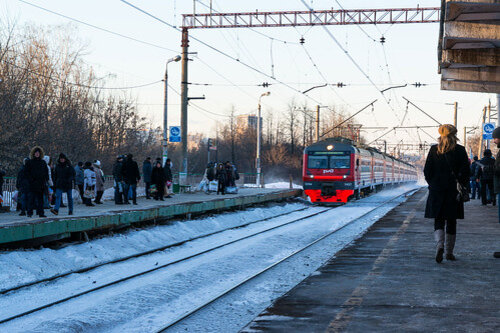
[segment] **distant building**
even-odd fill
[[[256,130],[257,128],[258,117],[255,115],[249,114],[251,115],[246,114],[248,115],[240,115],[236,117],[236,125],[238,129],[238,131],[245,131],[249,129],[251,129]],[[262,118],[261,116],[261,130],[263,126]]]

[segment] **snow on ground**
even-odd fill
[[[255,280],[173,328],[173,332],[237,332],[274,300],[293,287],[337,252],[361,234],[371,225],[404,199],[400,199],[379,209],[360,219],[355,219],[389,199],[410,189],[408,186],[381,192],[322,214],[222,248],[196,258],[96,292],[0,326],[0,331],[33,331],[37,332],[58,331],[83,331],[102,332],[106,331],[147,332],[155,330],[174,318],[241,281],[330,231],[347,226],[339,232]],[[178,233],[185,236],[191,233],[207,232],[223,226],[243,224],[247,221],[278,214],[288,209],[293,210],[304,206],[299,204],[262,208],[231,214],[225,214],[203,220],[179,222],[172,225],[141,230],[65,248],[57,251],[45,249],[38,251],[16,251],[18,257],[24,257],[24,262],[15,257],[4,261],[7,265],[13,260],[18,265],[24,263],[23,273],[15,274],[11,277],[18,282],[46,274],[36,267],[43,264],[45,269],[51,270],[51,266],[60,264],[59,270],[90,264],[98,259],[105,260],[165,244],[174,236],[168,232]],[[44,286],[39,286],[6,295],[0,298],[0,317],[6,316],[129,274],[169,262],[256,231],[291,220],[291,216],[284,216],[272,220],[201,239],[160,253],[110,266],[105,266],[91,272],[70,276]],[[296,217],[323,210],[325,207],[311,207],[307,210],[291,214]],[[10,253],[0,254],[0,266],[6,257]],[[0,279],[4,284],[11,282],[5,276]]]
[[[273,205],[268,207],[254,208],[235,213],[226,213],[197,220],[185,221],[176,220],[171,224],[132,231],[125,233],[93,240],[87,243],[69,246],[56,250],[45,248],[38,250],[21,250],[0,252],[0,290],[27,283],[59,274],[134,254],[174,243],[197,236],[228,228],[306,207],[303,203],[292,203],[284,205]]]

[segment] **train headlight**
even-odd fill
[[[335,147],[333,145],[329,145],[325,148],[327,148],[328,151],[329,149],[329,151],[333,149]]]
[[[310,175],[310,178],[314,178],[314,175]]]
[[[345,175],[344,174],[343,179],[346,179],[347,177],[347,175]]]

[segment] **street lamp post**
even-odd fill
[[[163,160],[163,164],[164,166],[168,157],[168,102],[167,104],[168,98],[168,64],[171,62],[177,62],[181,60],[181,56],[177,55],[177,56],[167,60],[166,65],[164,81],[164,109],[163,140],[163,148],[162,152]]]
[[[268,92],[261,94],[259,98],[258,108],[257,125],[257,140],[256,161],[256,167],[257,171],[256,182],[257,187],[261,187],[261,165],[260,161],[261,149],[261,101],[262,97],[268,96],[272,93]]]

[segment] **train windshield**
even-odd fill
[[[350,167],[350,156],[330,156],[330,166],[328,166],[332,169],[349,169]]]
[[[308,158],[308,168],[311,169],[327,169],[328,167],[328,156],[316,156],[310,155]]]
[[[351,160],[350,153],[348,152],[314,152],[308,156],[308,169],[349,169]]]

